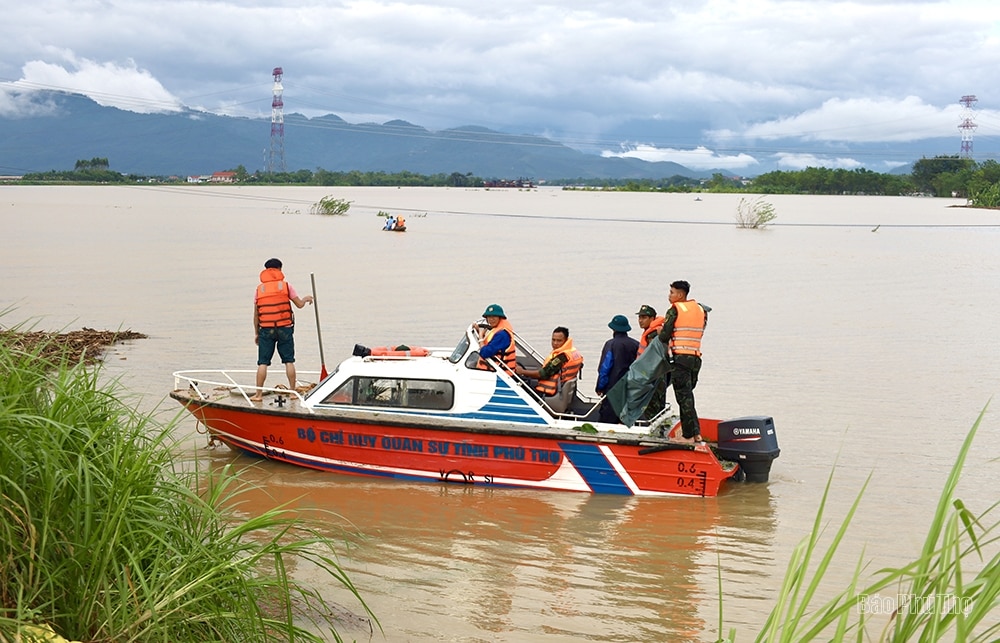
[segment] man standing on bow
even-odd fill
[[[276,348],[285,367],[290,391],[296,388],[296,374],[294,350],[294,317],[291,304],[301,309],[306,303],[312,303],[313,298],[310,294],[300,298],[292,286],[285,281],[281,270],[282,262],[275,257],[265,261],[264,269],[260,274],[260,283],[255,291],[253,321],[258,354],[256,380],[257,391],[251,400],[257,402],[263,401],[263,393],[261,389],[265,383],[267,371]]]

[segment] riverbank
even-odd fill
[[[31,353],[45,359],[64,357],[71,362],[94,363],[102,357],[108,347],[121,342],[148,338],[145,334],[129,330],[118,331],[98,330],[85,327],[81,329],[67,332],[23,331],[16,328],[10,329],[0,328],[0,343],[12,350]]]

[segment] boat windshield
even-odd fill
[[[449,357],[449,361],[456,364],[460,362],[470,346],[470,342],[468,334],[466,333],[459,342],[453,352]]]

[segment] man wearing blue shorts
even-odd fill
[[[301,309],[307,303],[312,303],[313,298],[310,294],[300,298],[292,286],[285,281],[280,260],[272,258],[265,262],[264,269],[260,274],[260,283],[255,291],[254,313],[255,342],[258,347],[258,354],[256,380],[257,391],[251,400],[257,402],[263,401],[262,388],[266,379],[267,371],[276,349],[285,368],[290,390],[296,388],[296,375],[294,349],[294,317],[291,304]]]

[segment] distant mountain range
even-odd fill
[[[101,106],[83,95],[47,92],[32,97],[34,102],[49,106],[47,114],[23,118],[0,118],[0,174],[9,175],[73,169],[77,159],[108,158],[112,171],[159,176],[208,174],[242,165],[250,172],[267,169],[271,127],[270,120],[223,116],[192,110],[163,114],[142,114]],[[402,120],[379,124],[351,124],[332,114],[311,119],[295,113],[284,115],[284,154],[286,170],[381,171],[392,173],[407,171],[426,175],[455,172],[489,178],[569,179],[574,178],[637,178],[660,179],[679,175],[694,178],[710,177],[715,171],[696,171],[672,162],[653,163],[635,159],[605,158],[579,151],[543,137],[510,135],[474,126],[433,132]]]

